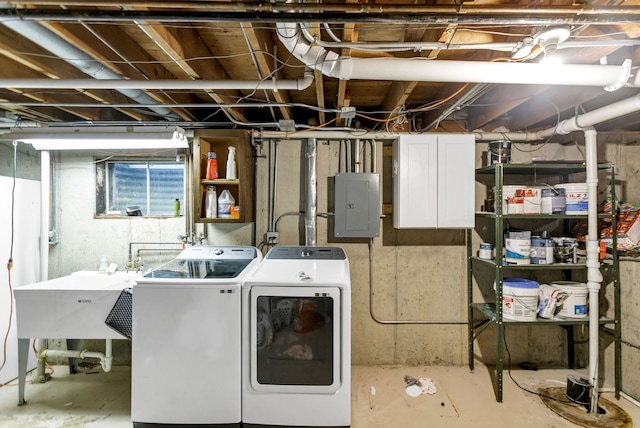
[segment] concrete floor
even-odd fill
[[[577,426],[551,412],[538,397],[522,390],[505,374],[503,403],[496,403],[488,369],[480,365],[473,374],[465,367],[371,367],[357,366],[353,368],[352,395],[352,428],[469,427],[550,427],[557,428]],[[98,368],[82,368],[79,374],[69,375],[67,366],[55,366],[51,381],[44,384],[27,384],[26,391],[27,406],[17,406],[18,390],[15,386],[0,387],[0,427],[54,427],[130,427],[130,366],[117,366],[109,373],[104,373]],[[566,384],[567,375],[584,373],[563,369],[528,371],[512,369],[512,376],[523,388],[534,389],[545,386],[560,386]],[[405,391],[404,375],[432,378],[438,391],[434,395],[408,396]],[[603,393],[603,397],[612,401],[628,413],[634,421],[640,421],[640,409],[625,399],[615,400],[612,393]]]

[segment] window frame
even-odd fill
[[[129,216],[122,210],[117,211],[109,209],[110,199],[113,185],[111,182],[110,165],[117,164],[144,164],[145,168],[145,194],[146,206],[144,211],[148,213],[150,212],[153,200],[153,196],[151,186],[151,171],[154,165],[167,164],[176,164],[182,166],[182,174],[183,180],[182,187],[181,206],[185,206],[184,202],[187,194],[187,164],[184,157],[152,157],[120,156],[118,157],[110,157],[106,159],[98,159],[94,161],[96,165],[95,173],[96,181],[96,203],[94,214],[97,217],[136,217],[134,216]],[[174,213],[155,214],[144,214],[144,217],[150,217],[163,218],[174,217]]]

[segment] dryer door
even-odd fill
[[[268,287],[255,286],[250,289],[250,378],[252,387],[255,391],[305,393],[333,393],[341,387],[340,345],[342,335],[341,328],[341,301],[340,288],[316,286],[307,287],[291,286]]]

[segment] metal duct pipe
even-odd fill
[[[334,41],[326,42],[311,34],[307,25],[301,25],[301,29],[306,40],[312,44],[326,48],[335,49],[350,49],[368,51],[403,51],[410,50],[414,51],[433,50],[487,50],[507,52],[511,52],[518,48],[521,42],[499,42],[477,43],[464,43],[460,44],[439,42],[425,42],[421,41],[407,42],[353,42],[343,41],[333,35],[330,31],[326,31]],[[558,47],[558,49],[612,46],[635,46],[640,45],[640,41],[636,40],[598,40],[596,41],[564,41]],[[328,28],[325,23],[325,30]]]
[[[69,89],[115,89],[121,92],[136,88],[141,89],[194,90],[228,89],[249,90],[304,90],[310,86],[314,78],[312,70],[306,69],[303,78],[295,80],[266,80],[262,81],[240,80],[180,80],[176,79],[144,80],[129,80],[112,78],[96,80],[92,79],[19,79],[0,79],[0,87],[8,88]],[[148,100],[144,102],[150,103]]]
[[[321,71],[325,75],[343,80],[358,79],[374,80],[479,83],[530,84],[584,86],[598,86],[610,90],[618,89],[626,83],[629,78],[631,65],[629,61],[621,66],[593,65],[558,65],[551,67],[535,63],[505,63],[497,62],[425,60],[421,58],[408,59],[400,58],[358,58],[344,57],[318,46],[311,46],[298,29],[298,25],[290,23],[278,23],[276,26],[279,39],[290,52],[306,65]]]
[[[317,138],[308,138],[306,145],[306,198],[305,221],[305,246],[316,246],[316,240],[317,200]]]
[[[106,68],[99,62],[81,50],[72,45],[56,34],[37,23],[32,21],[26,21],[14,18],[2,20],[2,24],[19,34],[29,39],[43,48],[58,56],[85,73],[97,79],[106,79],[123,80],[122,76]],[[119,92],[139,103],[154,104],[158,104],[156,100],[146,94],[139,87],[132,89],[115,89]],[[156,106],[149,108],[153,111],[163,116],[169,120],[180,120],[179,116],[166,107]],[[113,85],[105,89],[114,89]],[[0,8],[7,6],[4,3]]]

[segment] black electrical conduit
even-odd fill
[[[432,6],[423,7],[414,4],[404,5],[375,5],[375,9],[361,4],[336,4],[288,3],[284,4],[268,3],[250,4],[245,11],[211,10],[181,10],[179,14],[174,10],[115,10],[111,11],[90,9],[59,10],[49,9],[23,9],[7,8],[0,11],[0,20],[49,21],[134,22],[159,22],[163,23],[176,22],[183,23],[242,22],[277,23],[322,22],[338,24],[345,23],[420,23],[431,24],[437,21],[440,25],[455,24],[546,25],[585,24],[634,24],[639,22],[639,9],[634,6],[623,6],[588,8],[562,8],[556,11],[550,9],[540,10],[528,10],[527,16],[522,16],[522,10],[517,8],[502,9],[500,14],[489,10],[465,8],[461,14],[458,7],[437,8]]]

